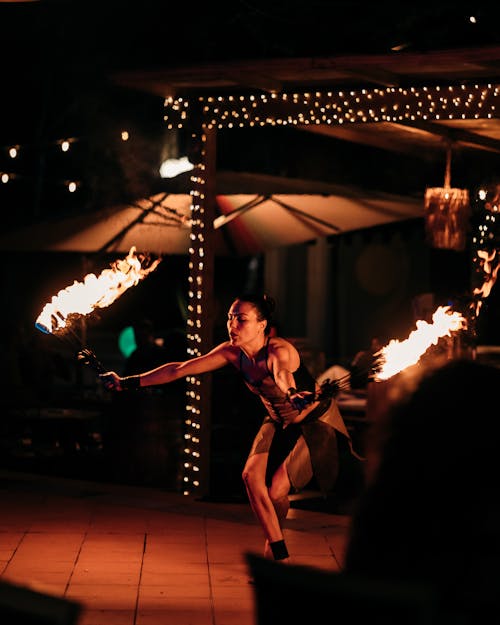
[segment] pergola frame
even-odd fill
[[[215,207],[216,133],[218,129],[252,127],[269,125],[278,126],[367,124],[388,121],[417,127],[439,120],[491,119],[500,117],[500,84],[482,84],[348,89],[344,90],[240,95],[235,94],[186,98],[167,98],[165,102],[165,119],[168,129],[189,128],[197,159],[192,176],[192,245],[189,252],[188,352],[191,358],[211,349],[214,325],[213,308],[214,265],[213,226]],[[211,376],[193,376],[188,378],[184,486],[184,492],[205,496],[209,493],[211,409]]]

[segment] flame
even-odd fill
[[[377,360],[377,366],[380,365],[376,373],[376,379],[381,380],[387,379],[406,368],[417,363],[421,357],[432,345],[436,345],[441,338],[466,327],[466,320],[460,313],[451,311],[450,306],[439,306],[432,316],[432,324],[420,319],[416,323],[417,329],[411,332],[407,339],[401,342],[395,339],[392,340],[376,354]]]
[[[482,305],[482,300],[487,297],[488,297],[496,281],[500,265],[500,255],[497,259],[498,253],[497,255],[498,250],[493,250],[489,252],[485,250],[478,250],[477,253],[478,261],[485,277],[482,286],[473,290],[474,295],[481,299],[476,300],[475,309],[475,315],[478,316]]]
[[[103,308],[108,306],[121,296],[126,290],[135,285],[157,267],[161,259],[154,260],[148,267],[142,267],[140,259],[135,255],[136,247],[132,246],[126,258],[118,260],[111,264],[111,268],[103,270],[99,276],[91,273],[85,276],[82,282],[76,282],[62,290],[47,303],[38,317],[35,324],[37,328],[48,334],[67,327],[67,317],[72,314],[87,315],[97,308]],[[143,262],[148,257],[143,257]]]

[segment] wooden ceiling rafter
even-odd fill
[[[410,128],[439,137],[455,145],[460,145],[467,147],[500,153],[500,141],[465,130],[432,122],[418,121],[412,122],[396,123],[397,126]]]
[[[118,84],[164,97],[193,98],[211,96],[245,95],[249,93],[278,94],[353,90],[378,87],[392,89],[439,85],[470,85],[500,82],[500,45],[422,52],[406,50],[384,54],[362,55],[341,55],[326,57],[274,58],[244,59],[151,69],[118,74],[113,79]],[[480,150],[498,154],[500,150],[500,115],[491,118],[402,122],[382,121],[375,124],[352,124],[349,128],[338,125],[320,124],[296,126],[302,130],[398,153],[415,156],[423,160],[432,160],[442,153],[444,139],[467,150]]]
[[[346,78],[354,79],[357,82],[362,82],[387,87],[399,87],[401,83],[400,77],[395,73],[381,69],[372,67],[365,69],[359,69],[357,70],[346,68],[339,66],[339,69],[345,74]]]
[[[236,71],[233,73],[228,73],[229,78],[246,89],[256,89],[270,93],[280,93],[285,89],[282,81],[277,80],[270,76],[263,73],[244,71]]]
[[[318,125],[296,126],[301,130],[361,145],[399,154],[405,154],[411,156],[418,156],[424,160],[434,160],[433,154],[437,149],[441,149],[441,138],[427,133],[418,132],[410,132],[408,128],[404,129],[396,123],[383,121],[372,124],[352,124],[348,126]]]
[[[260,83],[264,91],[279,89],[283,91],[303,90],[327,87],[333,89],[355,87],[367,83],[389,87],[441,81],[458,83],[462,81],[468,81],[500,78],[500,45],[466,49],[457,49],[426,52],[395,52],[388,54],[358,55],[341,55],[329,57],[304,57],[249,59],[160,67],[116,73],[113,77],[114,82],[121,85],[144,90],[162,96],[196,94],[237,91],[243,88],[255,89]]]

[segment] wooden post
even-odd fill
[[[213,299],[214,285],[214,224],[216,200],[215,194],[216,144],[216,129],[203,127],[201,120],[192,132],[192,141],[196,151],[193,175],[191,216],[192,224],[189,254],[188,315],[188,356],[193,357],[206,353],[212,346],[214,327],[214,303]],[[187,379],[186,436],[184,467],[184,492],[202,497],[209,495],[210,473],[212,378],[211,374],[204,374],[200,376],[193,376]]]

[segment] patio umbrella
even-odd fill
[[[345,233],[402,220],[423,217],[423,202],[418,199],[350,188],[329,186],[330,193],[270,193],[220,194],[216,196],[218,215],[214,222],[216,255],[251,255],[332,235]],[[88,253],[127,253],[133,245],[137,250],[159,255],[187,254],[189,248],[191,195],[184,193],[172,194],[160,193],[128,205],[113,207],[81,215],[43,222],[0,236],[0,249],[15,251],[66,251]]]
[[[15,251],[54,251],[92,253],[98,252],[107,253],[127,253],[134,244],[139,251],[145,251],[160,255],[167,254],[185,254],[188,250],[190,229],[189,221],[190,199],[189,195],[172,195],[162,193],[138,201],[129,205],[107,208],[102,210],[54,220],[43,221],[22,229],[5,234],[0,239],[0,249]]]
[[[276,194],[267,196],[235,195],[225,195],[217,196],[217,204],[221,214],[214,222],[215,229],[228,230],[225,236],[227,246],[236,245],[238,253],[252,254],[273,249],[279,247],[292,245],[327,236],[351,232],[389,223],[423,216],[422,201],[414,199],[384,194],[349,195],[335,194],[324,195],[314,194]]]

